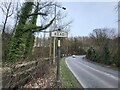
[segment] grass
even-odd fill
[[[60,72],[62,85],[63,88],[82,88],[82,87],[72,73],[67,66],[64,59],[65,58],[61,59],[60,64]]]

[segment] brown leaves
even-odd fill
[[[52,88],[54,84],[54,74],[52,73],[53,71],[51,69],[51,73],[47,74],[44,74],[43,77],[39,78],[38,78],[35,80],[30,82],[23,87],[24,88]]]

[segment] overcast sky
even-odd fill
[[[70,17],[73,21],[71,29],[70,36],[86,36],[90,34],[88,33],[91,33],[93,29],[100,28],[115,28],[117,29],[118,22],[117,24],[118,17],[118,13],[116,11],[115,7],[117,6],[117,2],[62,2],[62,5],[67,8],[65,12],[69,15],[67,16]]]
[[[100,28],[115,28],[117,29],[118,22],[117,24],[118,16],[117,11],[115,9],[116,5],[117,7],[117,2],[62,2],[62,7],[63,5],[66,9],[65,13],[67,13],[69,19],[73,21],[70,33],[69,32],[69,36],[88,36],[90,32],[91,33],[93,29]],[[0,20],[2,20],[3,17],[2,16],[0,12]],[[1,22],[0,23],[1,25]]]

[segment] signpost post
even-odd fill
[[[68,37],[68,33],[64,31],[62,31],[59,29],[50,33],[51,37],[55,37],[58,38],[58,44],[57,48],[58,46],[57,51],[58,55],[57,62],[57,67],[56,80],[56,85],[59,89],[60,85],[60,38],[67,37]]]

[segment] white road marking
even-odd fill
[[[84,65],[84,66],[89,68],[97,72],[101,73],[110,77],[116,80],[118,80],[118,77],[112,75],[106,72],[101,71],[91,67],[84,64],[80,62],[79,63],[83,65]]]
[[[80,62],[76,62],[82,65],[84,65],[85,67],[87,67],[97,72],[103,74],[116,80],[118,80],[118,77],[114,76],[112,74],[109,74],[110,73],[104,72],[104,71],[101,71],[94,68],[90,66],[87,66],[84,64]],[[89,88],[89,87],[88,87],[84,84],[84,82],[81,81],[78,77],[80,77],[79,76],[75,74],[75,73],[69,65],[67,60],[72,58],[66,58],[65,61],[69,69],[70,69],[70,70],[82,86],[83,88]],[[112,85],[108,84],[105,82],[104,81],[101,81],[101,83],[105,83],[106,84],[106,86],[111,87],[112,88]],[[80,69],[83,70],[83,69]],[[92,74],[89,74],[92,75]],[[97,78],[97,77],[96,77]],[[91,88],[91,87],[90,88]]]
[[[70,70],[76,78],[80,83],[84,89],[85,88],[87,87],[80,81],[78,77],[75,73],[71,68],[67,62],[65,58],[65,62]]]

